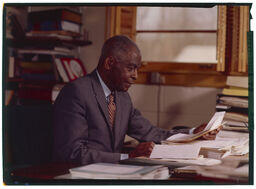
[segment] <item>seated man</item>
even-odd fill
[[[66,85],[61,91],[56,100],[54,110],[54,154],[55,160],[75,163],[82,165],[99,162],[117,162],[122,159],[139,156],[149,156],[153,147],[153,143],[159,143],[170,136],[179,132],[189,133],[189,129],[167,131],[154,126],[146,119],[142,116],[138,110],[134,108],[127,90],[135,81],[137,77],[137,71],[141,64],[141,54],[136,44],[128,38],[124,36],[114,36],[104,43],[96,70],[84,77],[76,80]],[[150,142],[148,143],[142,143],[133,151],[129,155],[120,153],[123,147],[124,139],[126,134],[136,139],[141,142]],[[206,139],[213,139],[218,131],[215,131],[203,137]],[[194,133],[198,132],[206,126],[199,126],[194,131]]]

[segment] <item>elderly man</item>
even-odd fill
[[[177,133],[177,129],[168,131],[155,127],[146,119],[134,107],[127,91],[137,78],[137,71],[141,64],[141,54],[136,44],[127,37],[123,36],[114,36],[106,41],[103,46],[99,60],[97,69],[85,77],[76,80],[66,85],[60,93],[55,103],[54,116],[54,152],[55,160],[69,162],[73,162],[82,165],[98,162],[117,162],[122,159],[139,156],[149,156],[152,150],[154,143],[159,143],[172,135]],[[126,134],[142,142],[136,149],[129,154],[121,154],[125,136]],[[209,139],[213,139],[218,131],[215,131],[203,137]],[[204,126],[199,126],[192,132],[197,133],[204,128]],[[178,132],[188,133],[192,131],[186,130],[181,130]]]

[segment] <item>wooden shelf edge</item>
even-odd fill
[[[161,77],[163,78],[164,82],[159,85],[171,85],[189,87],[205,87],[220,88],[224,88],[226,85],[226,80],[227,76],[225,75],[215,75],[195,74],[179,74],[181,73],[167,74],[161,73]],[[155,84],[150,82],[150,73],[144,73],[142,72],[138,74],[138,78],[135,83],[138,84]]]

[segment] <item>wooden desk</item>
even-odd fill
[[[11,172],[4,175],[4,183],[8,185],[28,185],[26,184],[33,185],[54,185],[58,184],[77,185],[89,185],[93,184],[100,185],[107,184],[114,185],[118,184],[131,185],[146,185],[144,184],[153,185],[160,185],[187,184],[185,185],[192,184],[249,184],[247,180],[241,180],[221,179],[205,177],[200,176],[195,174],[193,175],[173,175],[167,180],[106,180],[84,179],[71,179],[70,175],[68,175],[69,171],[68,170],[73,167],[77,166],[73,164],[59,164],[61,163],[56,164],[52,163],[53,164],[47,164],[22,168],[16,170]],[[64,176],[57,178],[61,175],[66,175]]]

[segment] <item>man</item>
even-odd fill
[[[177,132],[176,130],[165,131],[152,125],[149,121],[142,116],[138,110],[133,107],[130,97],[127,91],[137,78],[137,71],[141,64],[141,56],[140,51],[135,43],[125,36],[114,36],[106,41],[103,46],[99,60],[97,69],[86,76],[68,84],[63,88],[55,102],[54,119],[55,119],[54,126],[54,155],[56,160],[76,163],[83,165],[98,162],[117,162],[122,159],[139,156],[149,156],[152,150],[154,143],[159,143]],[[124,138],[126,134],[142,142],[136,149],[129,154],[121,154]],[[203,138],[210,139],[214,138],[218,131],[214,131]],[[202,130],[205,126],[200,126],[194,130],[194,133]],[[178,132],[189,133],[189,130],[182,130]]]

